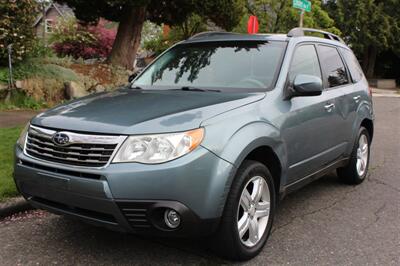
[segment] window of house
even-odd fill
[[[45,29],[46,33],[52,33],[53,31],[53,20],[51,19],[45,19]]]
[[[310,75],[318,77],[322,79],[321,75],[321,71],[318,59],[317,53],[314,46],[315,45],[303,45],[299,47],[295,50],[289,73],[289,78],[292,83],[296,76],[300,74]]]
[[[325,76],[325,78],[328,88],[331,88],[344,85],[349,83],[349,80],[346,69],[342,60],[336,48],[335,47],[320,45],[319,48],[319,54],[321,59],[321,63]]]

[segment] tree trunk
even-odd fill
[[[107,61],[112,64],[121,66],[127,68],[125,69],[133,70],[133,65],[136,58],[136,54],[140,44],[141,38],[141,34],[146,15],[146,7],[145,6],[141,7],[135,7],[127,8],[121,18],[116,36],[111,53]]]
[[[368,67],[366,75],[369,78],[373,78],[374,76],[375,65],[377,56],[377,48],[375,46],[371,46],[370,48],[369,55],[370,53],[369,58]]]
[[[363,55],[362,64],[362,68],[365,74],[366,72],[367,74],[369,62],[369,46],[365,46],[364,48]]]
[[[363,60],[362,65],[363,70],[366,75],[367,78],[373,78],[374,74],[376,60],[377,54],[377,48],[374,46],[368,46],[364,48]]]

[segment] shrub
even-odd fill
[[[28,59],[23,62],[16,64],[13,69],[13,76],[14,80],[22,80],[34,77],[48,79],[67,80],[71,80],[73,81],[78,79],[76,73],[70,69],[55,64],[50,61],[46,63],[46,59]],[[7,83],[8,81],[8,68],[3,66],[0,70],[0,82]]]
[[[27,109],[38,110],[43,109],[48,107],[47,103],[41,100],[36,100],[32,97],[27,95],[25,92],[18,90],[13,90],[11,93],[9,101],[5,102],[1,100],[0,101],[0,110],[4,110],[23,109]]]
[[[54,51],[49,47],[45,45],[41,39],[36,38],[33,43],[33,45],[31,51],[29,52],[27,57],[30,58],[38,58],[55,57]]]
[[[36,17],[37,3],[35,0],[20,0],[16,1],[6,0],[2,0],[0,3],[0,12],[1,16],[0,23],[0,65],[7,65],[8,56],[7,47],[9,44],[13,44],[13,60],[20,61],[25,58],[27,54],[31,52],[34,42],[35,37],[32,25]]]
[[[79,58],[87,59],[92,58],[103,58],[108,56],[111,51],[116,34],[115,29],[106,28],[106,21],[102,20],[96,25],[80,25],[74,17],[70,17],[60,21],[56,26],[55,31],[52,37],[54,51],[60,56],[71,56],[76,59]]]
[[[151,51],[155,53],[155,55],[159,55],[160,54],[167,49],[173,44],[168,38],[164,38],[162,34],[161,34],[156,38],[152,39],[145,42],[144,43],[144,49]]]

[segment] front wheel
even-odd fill
[[[272,225],[275,208],[275,192],[273,179],[267,167],[260,163],[253,161],[245,161],[239,169],[233,182],[227,201],[219,229],[216,238],[215,247],[220,254],[227,258],[235,260],[246,260],[252,258],[258,254],[265,244],[270,233]]]
[[[370,154],[370,136],[366,128],[361,127],[359,131],[358,137],[353,149],[349,164],[345,167],[337,169],[337,173],[340,179],[349,184],[358,184],[362,183],[367,175],[368,171],[369,162]]]

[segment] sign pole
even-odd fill
[[[302,28],[303,26],[304,14],[304,10],[301,10],[300,16],[299,27]]]
[[[307,0],[293,0],[293,8],[299,9],[301,10],[300,15],[299,27],[302,28],[303,26],[305,12],[311,12],[311,8],[312,4],[311,1]]]
[[[8,54],[9,73],[8,82],[8,89],[7,94],[5,100],[6,103],[10,101],[11,95],[14,85],[12,69],[12,44],[11,44],[7,46]]]

